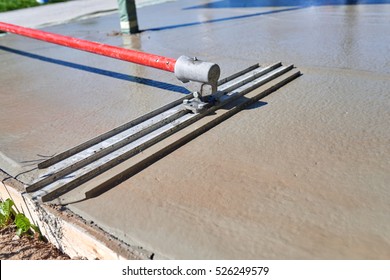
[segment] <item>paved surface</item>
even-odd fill
[[[388,94],[390,75],[390,17],[390,5],[383,1],[346,5],[336,1],[330,6],[320,4],[304,8],[299,1],[286,1],[281,7],[258,6],[257,2],[184,0],[139,9],[141,34],[124,38],[113,36],[117,22],[117,14],[46,28],[58,33],[132,48],[168,56],[192,55],[219,63],[225,76],[256,62],[267,63],[281,61],[294,64],[304,73],[302,77],[196,139],[120,185],[96,198],[68,205],[70,209],[129,243],[153,251],[157,258],[198,259],[218,258],[265,259],[338,258],[390,258],[390,189],[390,128],[390,98]],[[186,92],[171,74],[10,35],[0,38],[1,111],[0,116],[1,168],[15,176],[34,167],[37,161],[71,147],[179,97]],[[31,179],[26,173],[17,177],[27,181]],[[155,14],[170,14],[175,16],[157,18]]]
[[[118,11],[118,5],[117,0],[70,0],[68,1],[54,4],[38,6],[33,8],[17,10],[0,13],[0,21],[19,25],[32,28],[36,28],[65,23],[71,21],[100,16]],[[170,1],[171,0],[137,0],[136,4],[138,8],[159,3]]]

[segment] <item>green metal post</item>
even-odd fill
[[[139,32],[137,16],[135,2],[135,0],[117,0],[119,9],[120,21],[121,32],[124,33],[137,33]]]

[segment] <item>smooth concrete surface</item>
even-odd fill
[[[304,75],[266,98],[199,137],[125,182],[96,198],[68,205],[71,210],[130,244],[142,247],[154,253],[157,258],[196,259],[390,259],[390,253],[390,156],[390,98],[388,93],[390,86],[390,5],[383,1],[344,5],[339,0],[330,5],[301,6],[301,1],[285,1],[278,7],[257,6],[257,2],[184,0],[139,9],[139,21],[144,33],[124,38],[113,36],[116,14],[48,28],[49,31],[121,46],[123,38],[127,47],[173,57],[184,54],[208,59],[221,65],[223,77],[257,62],[266,63],[281,61],[285,64],[294,63]],[[0,168],[26,182],[33,172],[17,175],[36,166],[36,161],[64,150],[181,96],[184,91],[180,83],[167,73],[10,35],[0,38],[0,76],[1,82],[0,141],[2,157]],[[170,14],[175,16],[162,17],[155,14]]]

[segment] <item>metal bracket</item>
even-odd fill
[[[210,104],[201,100],[199,92],[194,92],[193,94],[194,98],[190,99],[184,99],[183,102],[183,106],[188,110],[194,113],[198,113],[203,110],[209,107]]]
[[[218,103],[218,100],[220,96],[224,94],[223,92],[218,92],[217,89],[217,84],[213,85],[202,83],[199,91],[193,93],[194,98],[190,99],[184,99],[183,102],[184,107],[194,113],[197,113]]]
[[[218,80],[220,75],[220,68],[217,64],[208,62],[202,61],[195,57],[191,58],[186,56],[181,56],[176,62],[174,72],[176,77],[183,82],[186,83],[190,81],[200,83],[200,90],[194,93],[194,99],[185,99],[183,102],[185,108],[195,113],[197,113],[208,107],[211,105],[215,104],[215,99],[214,95],[217,91]]]

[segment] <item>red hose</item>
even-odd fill
[[[125,49],[113,46],[75,38],[56,34],[39,30],[23,27],[2,22],[0,22],[0,30],[48,42],[60,45],[85,51],[109,57],[134,63],[159,69],[166,71],[173,72],[176,61],[175,59],[165,57],[133,50]]]

